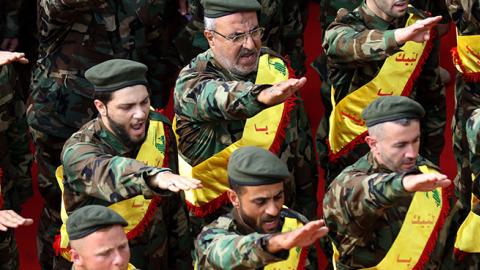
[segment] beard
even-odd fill
[[[267,215],[263,215],[260,219],[258,225],[256,219],[253,218],[245,214],[241,208],[241,206],[238,210],[239,215],[245,224],[249,226],[251,228],[255,230],[255,232],[262,233],[273,233],[278,232],[278,228],[274,231],[265,232],[262,226],[265,222],[270,222],[275,220],[280,219],[280,215],[276,216]],[[280,222],[277,223],[280,225]]]
[[[240,59],[241,57],[253,54],[257,55],[256,56],[256,61],[254,65],[250,66],[242,66],[235,63],[223,55],[219,55],[216,59],[223,67],[232,73],[239,76],[245,76],[253,72],[257,69],[260,52],[260,50],[253,49],[253,50],[248,49],[244,48],[241,48],[241,49],[236,60]]]
[[[137,147],[142,144],[145,138],[146,134],[146,133],[139,139],[135,139],[130,136],[124,126],[110,118],[108,113],[107,111],[106,118],[108,119],[110,127],[115,135],[117,136],[124,145],[129,146]],[[147,130],[148,126],[148,120],[146,124],[145,130]]]

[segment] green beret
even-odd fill
[[[365,121],[367,127],[369,127],[385,122],[393,121],[406,118],[420,119],[425,115],[425,111],[419,103],[408,97],[402,96],[383,96],[378,98],[369,104],[363,111],[361,115]]]
[[[257,11],[261,10],[261,6],[257,0],[242,0],[238,1],[230,0],[202,0],[202,4],[204,8],[204,16],[208,18],[216,18],[232,14],[237,12],[248,11]]]
[[[285,163],[272,153],[262,148],[251,146],[253,147],[242,147],[233,152],[228,163],[228,177],[230,182],[242,186],[256,186],[273,184],[282,182],[291,176]]]
[[[137,85],[143,85],[147,86],[148,82],[146,78],[146,72],[148,68],[144,64],[130,60],[124,59],[111,59],[96,65],[88,69],[85,73],[85,78],[93,84],[96,92],[104,92],[115,91],[127,87]]]
[[[100,229],[110,226],[117,225],[127,226],[128,224],[126,220],[110,208],[104,206],[98,205],[90,205],[82,207],[76,210],[68,217],[66,227],[68,235],[70,240],[77,240],[85,237],[95,232]]]

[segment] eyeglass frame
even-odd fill
[[[232,42],[233,43],[237,43],[235,40],[236,39],[245,37],[242,43],[241,43],[238,41],[238,45],[239,44],[242,44],[247,40],[246,37],[249,36],[253,39],[254,39],[252,35],[253,33],[257,31],[261,31],[261,35],[259,36],[260,40],[262,38],[265,31],[265,28],[263,27],[257,27],[249,31],[239,34],[233,34],[232,33],[233,37],[226,36],[214,30],[208,30],[210,31],[216,34],[217,34],[227,40]]]

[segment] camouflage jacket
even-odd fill
[[[323,205],[325,219],[330,230],[329,236],[341,254],[337,265],[338,269],[365,268],[375,266],[384,258],[394,241],[400,230],[414,194],[406,191],[403,186],[402,180],[406,173],[396,173],[380,165],[373,157],[371,153],[369,153],[347,168],[332,182],[324,198]],[[436,255],[443,252],[445,241],[439,239],[426,268],[430,270],[429,265],[438,263]],[[439,169],[434,164],[419,156],[417,160],[417,166],[425,165]],[[419,173],[418,169],[412,173]]]
[[[0,34],[1,32],[0,38],[13,38],[18,37],[19,33],[19,22],[18,13],[21,5],[23,1],[21,0],[16,1],[1,0],[0,5],[5,9],[2,11],[0,11],[0,15],[3,17],[0,20]]]
[[[167,151],[165,154],[169,161],[170,169],[146,166],[143,162],[135,160],[139,147],[130,147],[122,143],[117,137],[107,130],[99,118],[92,120],[86,124],[66,142],[61,155],[64,173],[64,189],[63,200],[68,213],[85,205],[98,204],[107,206],[113,203],[139,195],[150,198],[155,194],[162,195],[160,203],[150,224],[140,236],[130,241],[131,246],[134,250],[136,246],[143,245],[146,253],[151,252],[155,253],[148,259],[140,258],[131,262],[140,269],[189,269],[191,261],[190,251],[192,242],[188,241],[189,237],[189,231],[186,211],[178,194],[151,188],[146,181],[147,177],[163,171],[170,170],[176,173],[178,164],[174,135],[168,119],[156,112],[150,112],[150,119],[163,121],[166,134]],[[145,267],[147,260],[149,266]],[[144,254],[132,252],[132,254]]]
[[[222,68],[214,58],[212,52],[208,50],[198,56],[180,72],[174,92],[174,108],[177,121],[176,132],[179,137],[178,144],[179,152],[190,165],[194,166],[209,158],[241,138],[246,119],[255,115],[267,107],[258,102],[256,97],[260,91],[272,85],[254,85],[256,74],[241,78],[235,76]],[[286,134],[283,146],[280,148],[279,157],[286,162],[293,177],[287,183],[289,193],[286,197],[291,200],[296,193],[297,199],[308,198],[315,201],[317,174],[313,144],[310,126],[303,106],[303,102],[299,96],[290,115],[290,122],[286,130]],[[262,53],[274,53],[264,47]],[[285,203],[290,206],[291,201]]]
[[[323,45],[328,59],[329,78],[335,90],[335,99],[337,102],[349,93],[361,87],[373,79],[383,65],[385,59],[389,56],[401,50],[395,39],[394,33],[395,29],[403,27],[408,19],[408,15],[395,20],[391,23],[385,21],[374,14],[367,6],[365,2],[351,13],[344,9],[339,10],[337,17],[327,30]],[[420,11],[413,9],[414,14],[424,17]]]
[[[362,0],[320,0],[320,25],[322,29],[323,34],[328,27],[335,19],[339,10],[343,8],[351,11],[358,7],[362,2]]]
[[[480,136],[480,110],[476,109],[469,118],[467,122],[466,129],[467,138],[469,147],[469,156],[470,166],[472,173],[475,178],[474,185],[473,183],[472,192],[476,195],[474,196],[480,197],[480,185],[479,181],[480,169],[480,146],[479,142]],[[480,214],[480,209],[472,209],[478,214]]]
[[[116,136],[106,129],[99,117],[87,123],[65,143],[61,156],[64,174],[64,184],[65,188],[64,199],[67,213],[87,204],[98,204],[107,205],[142,194],[147,198],[151,198],[156,192],[152,190],[146,181],[146,178],[167,170],[177,171],[177,161],[175,143],[173,133],[166,136],[169,140],[167,144],[168,153],[165,153],[169,161],[170,168],[160,168],[147,166],[142,162],[135,159],[140,147],[131,147],[122,143]],[[165,123],[165,127],[169,127],[169,121],[163,116],[155,112],[150,112],[150,118],[158,119]],[[171,129],[167,128],[165,131],[171,133]],[[170,192],[161,192],[168,194]]]
[[[446,0],[447,6],[448,4],[448,9],[453,21],[455,22],[458,30],[460,34],[467,35],[480,35],[480,1],[476,0]]]
[[[94,109],[92,103],[93,87],[84,77],[84,72],[94,65],[113,58],[126,58],[146,64],[149,68],[147,75],[151,92],[152,107],[161,107],[166,105],[170,91],[174,84],[176,76],[181,66],[178,60],[178,55],[171,41],[173,34],[183,25],[182,18],[177,11],[177,1],[173,0],[136,1],[116,0],[40,0],[38,9],[39,19],[39,57],[32,84],[32,107],[29,111],[29,124],[36,129],[61,138],[67,138],[84,124],[93,118]]]
[[[270,234],[262,234],[255,232],[255,230],[243,222],[235,209],[230,214],[222,216],[204,228],[195,241],[195,246],[196,264],[198,270],[205,269],[262,269],[265,265],[284,260],[288,257],[288,252],[284,251],[274,254],[267,252],[261,245],[261,240],[270,236]],[[306,218],[300,214],[290,209],[282,209],[281,214],[281,223],[279,226],[279,233],[285,217],[295,218],[304,223],[309,222]],[[305,269],[314,269],[308,265]]]
[[[306,71],[305,63],[306,57],[304,50],[304,44],[303,35],[306,25],[308,1],[302,0],[258,0],[262,7],[258,17],[259,25],[266,28],[262,41],[264,45],[278,52],[283,56],[287,56],[291,62],[291,66],[295,71],[297,75],[304,75]],[[189,0],[189,10],[191,14],[191,20],[187,25],[185,30],[176,41],[176,43],[184,64],[188,64],[190,60],[200,53],[208,49],[208,43],[203,34],[204,28],[203,19],[204,21],[203,7],[199,0]]]
[[[25,107],[20,92],[17,88],[17,75],[12,64],[0,66],[0,163],[0,167],[3,171],[3,181],[0,185],[3,186],[2,192],[5,196],[5,208],[10,209],[19,210],[20,204],[26,201],[29,197],[33,195],[32,184],[32,178],[30,172],[31,165],[33,161],[33,157],[30,151],[29,146],[28,130],[25,117]]]

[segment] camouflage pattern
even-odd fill
[[[332,110],[331,97],[331,85],[328,79],[327,62],[326,54],[323,51],[311,64],[312,68],[319,74],[321,81],[320,93],[321,95],[321,103],[323,107],[323,114],[316,132],[315,140],[319,159],[318,158],[319,164],[322,168],[326,169],[329,161],[328,156],[328,146],[327,142],[329,129],[329,116]],[[361,4],[362,0],[320,0],[320,20],[321,34],[322,40],[325,36],[325,32],[331,22],[333,22],[337,15],[337,11],[342,8],[352,11]]]
[[[269,236],[269,234],[260,234],[243,222],[235,209],[228,214],[220,217],[209,225],[205,226],[195,241],[195,248],[196,264],[197,270],[208,269],[262,269],[265,265],[277,262],[288,258],[288,252],[284,251],[274,254],[267,252],[261,245],[261,239]],[[303,223],[308,223],[307,219],[299,213],[289,209],[284,209],[280,212],[281,220],[278,233],[280,233],[285,217],[295,218]],[[310,248],[309,256],[304,269],[318,269],[317,265],[309,262],[315,262],[315,253],[313,248]]]
[[[236,77],[231,73],[223,69],[213,57],[213,53],[209,50],[197,56],[187,67],[181,71],[174,92],[174,108],[177,121],[178,147],[181,154],[190,165],[194,166],[219,152],[241,138],[246,119],[251,117],[266,108],[255,99],[258,93],[272,85],[255,85],[256,73],[243,77]],[[287,128],[284,143],[280,148],[278,155],[287,164],[292,177],[286,183],[286,205],[296,210],[310,218],[314,218],[316,211],[316,200],[317,170],[315,164],[315,156],[309,122],[301,99],[299,96],[290,114],[290,122]],[[275,54],[270,49],[262,48],[261,54],[266,53]]]
[[[35,143],[35,155],[39,168],[39,187],[47,206],[41,218],[51,217],[51,220],[45,220],[39,224],[45,224],[37,234],[40,239],[53,239],[51,232],[58,228],[60,194],[54,175],[55,170],[60,164],[60,152],[65,141],[84,124],[93,118],[96,113],[92,101],[93,87],[84,77],[84,71],[94,65],[111,58],[126,58],[145,63],[149,68],[148,76],[152,98],[152,106],[162,107],[167,103],[169,94],[180,67],[171,39],[176,31],[183,26],[182,18],[177,11],[177,1],[173,0],[138,1],[84,0],[38,0],[39,57],[32,79],[32,92],[29,99],[27,115],[29,124]],[[51,241],[44,242],[40,240],[38,249],[42,261],[51,261],[52,253],[42,248],[50,249]],[[52,269],[51,265],[41,263],[43,269]]]
[[[452,121],[454,154],[457,164],[457,175],[455,179],[455,194],[457,198],[456,208],[456,212],[453,218],[456,226],[452,226],[452,230],[457,229],[463,221],[470,211],[471,195],[475,190],[475,185],[472,185],[471,175],[476,165],[476,147],[469,146],[469,142],[473,142],[477,136],[474,123],[477,121],[478,114],[473,115],[473,111],[480,107],[480,86],[478,83],[468,82],[464,80],[461,74],[457,72],[455,90],[455,113]],[[452,19],[455,23],[459,34],[464,35],[480,35],[480,23],[478,14],[480,11],[480,2],[477,0],[445,0]],[[480,264],[480,256],[477,254],[470,254],[464,253],[461,257],[456,256],[457,262],[456,269],[477,269]],[[471,119],[467,125],[467,119]],[[467,136],[467,130],[471,135]]]
[[[344,9],[341,9],[335,21],[329,26],[323,43],[328,59],[328,68],[329,78],[336,92],[334,98],[337,103],[347,95],[373,79],[381,68],[386,58],[400,50],[395,40],[394,29],[405,26],[407,16],[394,20],[391,24],[377,17],[364,3],[351,13]],[[434,42],[434,48],[426,61],[410,95],[414,99],[418,101],[426,110],[426,116],[422,122],[422,146],[420,153],[428,159],[438,164],[444,141],[443,133],[446,121],[445,108],[445,89],[440,79],[438,61],[438,50],[439,42]],[[328,173],[327,178],[331,181],[344,168],[356,161],[368,151],[368,147],[364,144],[359,144],[348,154],[341,157],[333,163],[328,163]],[[410,11],[422,17],[423,13],[414,8]]]
[[[329,191],[325,194],[323,207],[326,223],[330,230],[329,236],[342,255],[337,264],[337,269],[367,268],[378,264],[384,257],[398,234],[414,194],[406,191],[403,186],[402,181],[405,174],[390,171],[376,161],[371,153],[369,153],[347,168],[331,183]],[[432,251],[430,258],[423,269],[440,269],[444,254],[452,251],[453,241],[448,242],[446,232],[449,226],[447,222],[440,233],[435,247]],[[425,165],[438,169],[434,164],[419,156],[417,160],[417,166]],[[453,204],[448,201],[444,203]]]
[[[258,0],[262,7],[262,9],[258,17],[260,26],[265,27],[265,32],[262,41],[264,45],[285,56],[290,60],[292,69],[294,69],[297,76],[304,75],[306,71],[305,63],[306,57],[304,50],[304,45],[303,34],[306,26],[308,6],[308,1],[304,0]],[[208,43],[203,34],[204,29],[203,18],[204,20],[203,8],[199,0],[189,0],[189,10],[191,18],[184,31],[180,33],[175,42],[182,59],[184,65],[186,65],[195,57],[209,48]]]
[[[320,165],[326,168],[328,162],[327,155],[328,147],[326,142],[328,138],[329,127],[328,118],[332,110],[331,99],[331,84],[328,79],[327,62],[327,57],[323,52],[311,65],[317,72],[320,76],[322,83],[320,91],[324,108],[324,115],[317,130],[316,139],[317,148],[319,153],[319,159]],[[338,10],[342,8],[352,11],[364,2],[360,0],[353,0],[349,1],[345,0],[320,0],[320,23],[322,31],[322,38],[325,38],[325,32],[329,25],[333,22],[337,15]],[[423,0],[411,0],[410,3],[421,10],[427,11],[433,15],[441,15],[443,18],[441,23],[447,23],[451,20],[444,2],[445,1]],[[439,39],[435,39],[435,46],[434,50],[438,50],[438,45]],[[431,60],[433,66],[438,66],[438,61]],[[437,52],[431,52],[437,54]]]
[[[22,204],[33,195],[32,184],[32,179],[30,174],[30,170],[33,159],[29,149],[27,127],[25,117],[25,106],[19,94],[18,88],[17,77],[13,65],[0,66],[0,169],[2,172],[0,179],[0,196],[3,201],[3,205],[0,205],[0,210],[5,209],[11,209],[17,212],[20,212]],[[13,230],[11,228],[6,232],[0,232],[0,269],[18,269],[18,253]]]
[[[179,194],[150,188],[145,178],[164,171],[178,172],[177,154],[175,144],[175,138],[168,119],[156,112],[150,112],[150,118],[164,122],[167,141],[167,150],[166,157],[169,161],[170,168],[159,168],[147,166],[142,162],[134,160],[140,148],[125,145],[113,134],[107,130],[99,118],[92,120],[86,124],[66,142],[62,152],[62,161],[64,168],[64,184],[65,190],[63,198],[67,212],[70,213],[80,207],[91,204],[108,205],[142,194],[147,198],[151,198],[154,194],[162,195],[160,203],[150,223],[140,235],[130,241],[131,257],[131,263],[141,269],[190,269],[192,264],[190,253],[194,241],[189,237],[189,226],[186,211]]]
[[[14,233],[13,229],[9,229],[7,232],[0,231],[0,254],[3,254],[0,257],[0,270],[19,270],[19,256]]]

